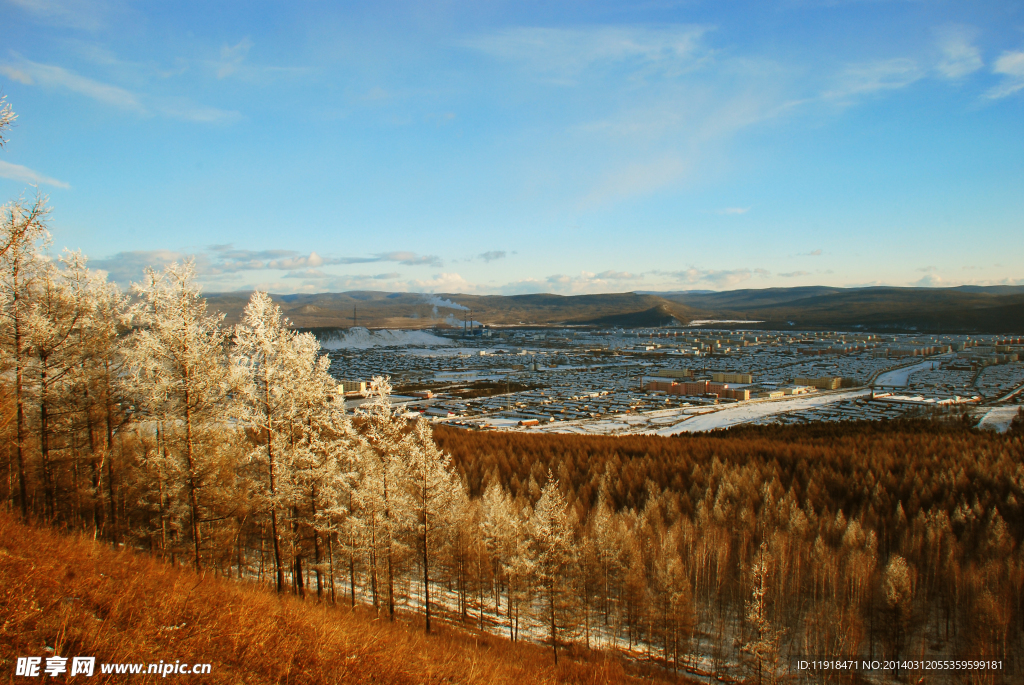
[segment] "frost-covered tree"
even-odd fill
[[[180,264],[170,264],[161,275],[149,268],[145,283],[133,285],[133,291],[140,301],[132,310],[136,330],[127,338],[124,350],[129,374],[125,379],[128,391],[132,394],[143,417],[163,423],[169,445],[173,444],[183,467],[195,567],[201,568],[201,513],[200,492],[215,466],[213,444],[219,429],[221,439],[226,428],[224,410],[229,389],[225,334],[220,326],[224,315],[210,313],[194,281],[195,269],[193,260]]]
[[[550,641],[556,665],[558,660],[559,631],[567,629],[572,593],[569,583],[575,555],[573,545],[573,532],[566,509],[568,504],[559,489],[558,483],[549,472],[548,481],[543,488],[529,523],[529,532],[535,555],[534,578],[540,589]]]
[[[294,432],[300,406],[304,404],[301,384],[303,362],[295,334],[289,327],[280,310],[272,301],[268,294],[256,291],[242,314],[242,322],[234,329],[234,346],[231,354],[233,381],[237,396],[233,406],[254,447],[256,462],[266,468],[265,482],[256,481],[256,492],[270,514],[277,592],[284,592],[284,569],[282,561],[280,511],[294,503],[289,486],[292,481],[291,467],[294,455]]]
[[[746,619],[753,638],[744,645],[743,650],[751,656],[751,669],[758,685],[767,682],[772,684],[776,682],[776,673],[779,656],[779,646],[783,631],[777,628],[772,621],[770,578],[773,560],[768,548],[768,542],[762,542],[751,567],[751,597],[746,603]]]
[[[883,594],[887,609],[886,613],[887,623],[886,628],[888,649],[887,659],[898,660],[906,648],[913,611],[915,576],[914,570],[901,555],[893,554],[885,568],[882,581]]]
[[[297,496],[296,511],[301,511],[304,525],[311,530],[318,598],[323,596],[325,571],[329,571],[333,594],[333,535],[351,514],[351,490],[355,481],[357,457],[366,447],[355,431],[344,408],[344,396],[329,373],[329,358],[320,354],[320,344],[312,334],[307,333],[293,337],[294,358],[297,362],[293,381],[297,394],[292,475]],[[323,541],[326,537],[331,558],[325,568],[323,560]]]
[[[451,457],[437,448],[432,436],[429,424],[424,420],[418,420],[413,431],[406,437],[409,444],[405,451],[409,456],[405,474],[410,504],[414,519],[415,530],[414,537],[423,575],[425,630],[430,632],[430,569],[438,554],[438,549],[446,536],[446,532],[453,529],[457,523],[456,507],[461,501],[459,495],[463,485],[452,470]]]
[[[6,102],[6,96],[0,96],[0,148],[4,147],[7,141],[5,134],[8,129],[12,126],[17,117],[10,104]]]
[[[28,518],[28,494],[26,469],[29,423],[26,413],[27,393],[26,378],[32,350],[29,344],[29,319],[32,308],[32,293],[44,262],[40,254],[50,238],[45,224],[48,211],[43,198],[39,198],[30,206],[19,200],[0,207],[0,318],[0,340],[6,366],[14,369],[15,423],[15,454],[17,463],[19,487],[19,502],[22,518]]]
[[[74,335],[80,369],[75,388],[86,436],[85,441],[88,449],[93,507],[94,530],[98,532],[103,524],[102,483],[105,471],[110,520],[108,531],[116,543],[118,525],[115,501],[114,433],[122,422],[121,395],[118,380],[121,376],[124,358],[119,349],[119,341],[126,328],[129,298],[101,272],[86,269],[83,257],[68,265],[71,281],[84,305]]]
[[[69,406],[71,402],[70,392],[74,375],[79,369],[78,359],[81,351],[75,347],[80,320],[86,316],[88,301],[82,289],[75,286],[84,276],[84,262],[80,254],[69,254],[60,261],[63,268],[51,260],[41,260],[30,291],[31,297],[26,324],[26,342],[31,351],[35,391],[36,424],[44,489],[44,516],[50,520],[57,516],[57,477],[52,455],[52,441],[58,432],[63,419],[63,431],[69,432],[66,421],[70,416]]]
[[[517,641],[520,609],[529,599],[530,582],[534,569],[534,560],[529,533],[529,511],[527,507],[519,508],[506,490],[500,484],[492,483],[484,493],[482,500],[483,512],[482,530],[485,544],[491,557],[496,563],[498,571],[495,575],[496,585],[496,611],[500,610],[498,605],[500,598],[499,579],[503,579],[506,587],[506,606],[510,640]]]
[[[405,550],[401,540],[411,512],[408,490],[405,485],[407,477],[408,441],[406,437],[407,422],[390,403],[391,385],[387,378],[378,376],[372,379],[370,390],[370,401],[362,407],[362,433],[369,447],[362,452],[359,467],[361,479],[358,495],[364,537],[369,547],[371,580],[375,603],[379,607],[380,591],[384,592],[389,618],[394,620],[395,602],[394,594],[398,555]],[[382,589],[379,582],[381,571],[384,575]]]

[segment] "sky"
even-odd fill
[[[709,290],[824,285],[950,286],[1024,283],[1024,2],[978,0],[532,1],[135,3],[118,0],[0,0],[0,92],[19,116],[0,154],[0,201],[48,195],[53,251],[80,250],[123,286],[142,279],[146,269],[193,257],[204,291],[334,292],[360,290],[493,294]]]

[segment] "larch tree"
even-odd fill
[[[545,622],[549,629],[549,637],[556,665],[558,660],[559,631],[567,628],[569,608],[572,594],[569,584],[571,572],[574,563],[573,532],[566,510],[568,504],[559,489],[558,483],[550,473],[530,520],[529,530],[535,553],[534,577],[540,588],[545,614]]]
[[[755,556],[751,568],[751,597],[746,603],[746,619],[753,638],[744,645],[743,650],[751,656],[751,669],[758,685],[767,682],[772,685],[776,682],[779,653],[779,645],[783,632],[775,626],[772,620],[771,591],[771,572],[773,560],[768,548],[768,542],[763,540]]]
[[[207,305],[194,281],[195,271],[194,261],[170,264],[161,275],[149,268],[145,283],[133,285],[133,291],[140,301],[132,310],[133,320],[137,327],[125,342],[125,354],[130,375],[125,378],[128,391],[132,392],[145,419],[162,423],[167,434],[176,434],[177,453],[183,464],[195,568],[201,568],[202,549],[200,492],[213,466],[210,462],[212,454],[202,447],[213,442],[211,432],[225,421],[224,411],[229,389],[225,334],[221,327],[223,315],[207,313]]]
[[[233,406],[253,445],[255,461],[266,468],[265,482],[256,481],[256,493],[270,515],[277,592],[284,592],[284,570],[282,551],[280,512],[293,504],[290,489],[292,481],[291,470],[295,444],[294,435],[300,406],[304,404],[301,384],[303,359],[297,344],[296,334],[291,330],[279,307],[273,303],[268,294],[257,291],[252,296],[242,315],[242,322],[234,329],[234,344],[231,357],[234,386],[237,390],[237,399]]]
[[[51,260],[41,260],[32,289],[26,329],[27,344],[31,351],[35,390],[35,398],[39,450],[44,489],[44,516],[52,521],[57,515],[57,476],[52,454],[53,440],[57,432],[61,416],[67,417],[70,393],[75,372],[79,370],[76,362],[80,352],[75,347],[79,322],[85,315],[86,298],[75,282],[84,269],[81,254],[69,254],[62,259],[63,269]]]
[[[444,539],[447,531],[457,524],[455,507],[459,502],[458,494],[463,485],[452,470],[450,455],[439,450],[433,440],[429,423],[422,419],[417,421],[414,430],[406,437],[409,444],[405,451],[409,456],[406,472],[406,481],[415,528],[414,538],[423,573],[425,629],[428,633],[431,627],[430,598],[430,565],[438,555],[437,549]]]
[[[378,376],[372,379],[370,390],[370,401],[361,408],[362,432],[368,446],[361,456],[360,510],[370,549],[371,574],[374,581],[375,597],[379,596],[378,582],[380,565],[383,564],[385,597],[390,621],[394,619],[395,605],[395,587],[397,556],[402,550],[402,532],[407,529],[408,519],[411,512],[407,486],[407,422],[390,403],[391,385],[387,378]]]
[[[323,596],[325,571],[329,571],[333,596],[333,535],[338,530],[337,525],[351,514],[349,495],[355,479],[356,456],[364,449],[363,442],[354,430],[345,409],[343,393],[329,373],[329,357],[320,354],[320,345],[314,334],[305,333],[292,337],[292,344],[295,374],[291,382],[296,391],[296,415],[294,425],[297,435],[293,441],[292,474],[298,494],[297,509],[304,511],[303,519],[311,531],[318,598]],[[325,536],[327,540],[330,555],[329,564],[325,567],[323,557]]]
[[[37,197],[35,204],[29,205],[19,200],[0,207],[0,323],[0,340],[7,365],[14,368],[15,424],[15,454],[17,463],[19,486],[19,504],[22,517],[27,520],[29,513],[26,462],[28,457],[29,423],[26,408],[28,397],[26,379],[32,351],[28,340],[32,299],[31,295],[43,264],[41,252],[50,239],[45,220],[49,211],[41,197]]]
[[[75,334],[80,369],[76,392],[80,397],[81,412],[84,416],[93,502],[94,536],[103,525],[102,486],[105,471],[110,520],[108,528],[112,540],[116,543],[118,525],[115,501],[114,433],[121,426],[121,399],[118,380],[121,374],[124,358],[119,349],[119,340],[126,329],[129,298],[114,283],[107,280],[104,273],[86,269],[82,258],[68,265],[69,277],[84,304],[83,316],[79,318]]]
[[[500,598],[499,582],[503,577],[506,587],[506,594],[509,636],[512,641],[517,641],[520,606],[528,601],[530,587],[529,582],[534,570],[534,558],[529,535],[529,509],[519,510],[507,491],[499,483],[492,483],[484,493],[482,500],[483,512],[482,528],[484,541],[491,558],[496,560],[498,572],[495,576],[496,611],[500,610],[498,606]]]

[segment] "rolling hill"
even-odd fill
[[[720,292],[624,293],[568,296],[544,294],[506,296],[490,295],[395,293],[364,291],[272,296],[292,322],[300,328],[342,328],[356,325],[378,328],[462,327],[468,320],[496,326],[547,326],[650,327],[686,325],[695,320],[737,320],[740,326],[767,329],[832,329],[886,332],[927,331],[974,333],[1024,333],[1024,286],[966,286],[955,288],[904,288],[884,287],[846,288],[814,287],[751,289]],[[237,321],[248,299],[248,293],[222,293],[207,296],[211,307],[225,313],[228,323]]]

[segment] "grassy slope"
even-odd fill
[[[50,656],[49,647],[59,656],[96,656],[96,673],[88,682],[168,682],[156,675],[100,675],[99,663],[187,662],[213,664],[210,676],[169,676],[215,683],[555,683],[628,683],[640,681],[626,675],[616,659],[592,654],[589,662],[562,660],[556,668],[547,649],[442,626],[429,636],[413,623],[379,621],[368,611],[353,611],[277,595],[254,586],[174,567],[142,553],[115,550],[90,540],[23,525],[6,511],[0,513],[0,672],[12,682],[17,656]]]

